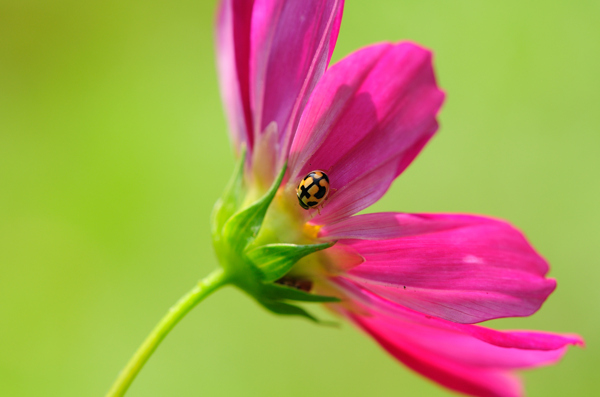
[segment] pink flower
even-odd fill
[[[401,175],[438,129],[436,117],[445,96],[436,84],[430,51],[411,43],[383,43],[365,47],[328,68],[340,26],[343,0],[222,0],[218,13],[217,44],[221,89],[234,148],[239,155],[242,145],[248,148],[245,176],[247,203],[265,192],[287,160],[287,171],[257,238],[260,244],[309,244],[335,242],[332,247],[301,259],[278,284],[340,298],[340,302],[327,304],[377,340],[388,352],[410,368],[448,388],[474,396],[519,396],[524,392],[513,370],[552,364],[561,358],[569,344],[583,345],[581,337],[529,331],[496,331],[471,324],[495,318],[530,315],[536,312],[555,288],[555,280],[546,278],[549,266],[517,229],[502,221],[474,215],[385,213],[354,215],[380,199],[397,176]],[[319,211],[300,208],[295,189],[305,175],[317,169],[328,173],[331,189],[328,199]],[[256,298],[267,307],[277,312],[268,300]],[[256,295],[256,289],[239,285]]]

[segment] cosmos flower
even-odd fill
[[[233,283],[253,296],[262,306],[278,314],[303,316],[319,321],[293,301],[321,302],[362,329],[398,360],[424,376],[448,388],[474,396],[520,396],[524,391],[513,370],[549,365],[560,359],[569,345],[584,344],[579,336],[529,331],[497,331],[472,324],[496,318],[528,316],[536,312],[555,288],[555,280],[547,278],[548,264],[529,244],[522,233],[504,221],[475,215],[383,213],[355,215],[379,200],[438,130],[436,116],[445,98],[434,77],[431,52],[413,43],[381,43],[362,48],[329,68],[342,17],[343,0],[222,0],[217,15],[216,42],[221,91],[234,150],[240,160],[239,170],[214,212],[213,235],[217,255]]]

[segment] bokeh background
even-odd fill
[[[216,265],[209,236],[209,214],[233,166],[216,80],[212,30],[215,1],[0,0],[0,396],[102,396],[138,345],[171,304]],[[439,82],[449,95],[441,116],[441,132],[372,211],[471,212],[505,218],[522,228],[540,252],[549,259],[559,288],[533,318],[490,321],[489,326],[581,333],[587,340],[587,349],[572,348],[560,365],[524,373],[529,396],[591,396],[600,394],[600,287],[600,133],[600,4],[597,0],[504,2],[412,0],[348,0],[335,56],[335,61],[360,47],[377,41],[410,39],[434,49]],[[316,326],[304,320],[275,318],[238,291],[228,287],[208,299],[185,318],[160,347],[131,387],[129,396],[448,396],[447,392],[396,363],[371,340],[346,324],[339,329]]]

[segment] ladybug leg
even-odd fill
[[[331,193],[332,194],[333,194],[339,189],[332,188],[330,189]],[[325,201],[327,201],[328,200],[330,195],[327,195],[327,198],[326,196]]]
[[[321,209],[317,206],[316,208],[319,216],[320,214],[321,216],[320,210]]]

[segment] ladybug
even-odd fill
[[[328,196],[330,189],[330,184],[329,179],[326,173],[320,170],[315,170],[306,175],[299,184],[297,188],[297,195],[300,206],[307,211],[311,208],[316,208],[324,203]]]

